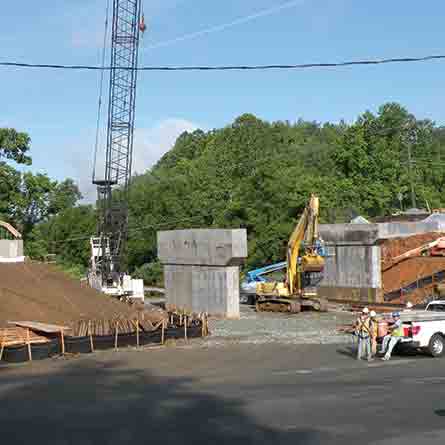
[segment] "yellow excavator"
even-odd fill
[[[288,242],[286,264],[286,277],[284,282],[272,281],[260,282],[256,284],[256,311],[292,312],[299,313],[303,307],[310,307],[315,310],[322,311],[327,311],[328,305],[327,299],[319,297],[315,286],[321,279],[325,263],[324,256],[324,245],[318,233],[319,197],[312,195],[303,213]]]

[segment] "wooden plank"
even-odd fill
[[[20,327],[12,327],[8,328],[0,328],[0,338],[2,338],[3,346],[5,347],[17,345],[21,345],[26,344],[27,333],[25,329]],[[29,335],[30,343],[48,343],[49,339],[45,337],[38,335],[31,331],[30,330]]]
[[[137,347],[141,346],[140,345],[139,332],[139,321],[138,318],[135,322],[136,326],[136,333]]]
[[[61,339],[61,354],[64,355],[65,355],[65,347],[64,334],[64,330],[62,330],[60,331]]]
[[[29,329],[27,329],[27,343],[28,355],[29,361],[32,361],[32,356],[31,345],[30,340]]]
[[[118,339],[119,325],[119,321],[116,321],[115,330],[115,343],[114,345],[116,351],[118,348]]]
[[[0,341],[0,360],[1,362],[2,358],[4,350],[4,334],[3,334]]]
[[[36,331],[41,332],[52,334],[56,334],[63,330],[70,330],[69,327],[50,324],[38,322],[26,321],[8,321],[8,323],[17,326],[29,329]]]
[[[93,335],[92,337],[91,326],[91,321],[89,321],[88,324],[88,332],[87,330],[90,340],[90,348],[92,353],[94,352]]]

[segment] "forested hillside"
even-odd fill
[[[412,148],[412,155],[415,160],[412,175],[419,207],[445,205],[442,193],[445,177],[441,159],[445,157],[445,131],[430,121],[417,119],[398,104],[384,104],[375,114],[366,112],[353,123],[321,124],[314,122],[265,122],[250,114],[244,114],[224,128],[204,132],[200,130],[181,135],[172,149],[149,171],[133,179],[130,203],[130,235],[128,258],[130,268],[154,281],[159,277],[159,268],[156,263],[156,230],[163,229],[202,227],[244,227],[248,229],[249,255],[247,268],[282,260],[286,241],[310,194],[317,193],[321,201],[322,222],[343,222],[358,214],[371,217],[387,214],[400,208],[398,194],[403,193],[403,208],[410,207],[408,155],[408,143]],[[83,206],[60,213],[34,229],[30,251],[38,255],[47,250],[55,251],[66,261],[86,265],[87,257],[83,252],[87,242],[70,239],[79,234],[79,224],[85,234],[94,224],[94,211]]]

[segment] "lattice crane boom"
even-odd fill
[[[111,59],[111,65],[109,85],[106,153],[105,160],[105,174],[103,179],[93,179],[98,191],[98,237],[92,238],[92,273],[101,286],[119,286],[123,273],[123,256],[125,251],[128,229],[128,188],[131,181],[137,77],[138,54],[140,35],[145,29],[142,11],[142,0],[112,0]]]

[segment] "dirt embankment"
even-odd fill
[[[404,238],[397,238],[385,241],[381,247],[382,268],[383,272],[382,275],[383,289],[385,294],[409,285],[423,278],[428,277],[438,272],[445,270],[445,258],[441,257],[415,257],[404,260],[397,264],[391,267],[392,258],[397,256],[435,240],[439,237],[445,236],[445,233],[434,233],[421,234]],[[402,303],[406,300],[410,300],[414,303],[420,303],[433,292],[431,285],[428,288],[420,289],[408,294],[399,301]],[[391,302],[398,302],[396,300]]]
[[[68,324],[80,319],[111,319],[118,316],[129,317],[134,317],[136,313],[135,309],[117,300],[113,299],[85,286],[81,286],[80,282],[72,279],[62,272],[51,266],[45,264],[31,263],[22,263],[20,264],[0,264],[0,326],[6,326],[8,321],[30,320],[56,324]]]
[[[426,244],[437,239],[437,238],[445,236],[445,233],[433,232],[422,234],[401,238],[397,238],[386,240],[381,246],[381,259],[383,264],[383,268],[390,265],[393,258],[406,252]]]
[[[389,269],[383,272],[383,287],[385,293],[404,287],[422,278],[431,276],[435,273],[445,270],[445,258],[425,257],[408,259]]]

